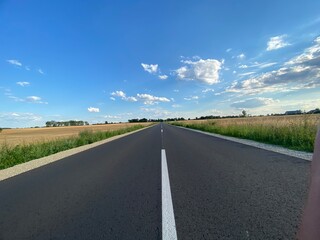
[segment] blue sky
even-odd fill
[[[239,115],[244,108],[250,114],[282,113],[287,110],[309,110],[320,106],[320,1],[309,0],[303,1],[292,0],[274,1],[202,0],[192,1],[82,1],[0,0],[0,127],[18,127],[43,126],[47,120],[84,120],[92,123],[125,121],[132,118],[144,118],[193,117],[205,115]]]

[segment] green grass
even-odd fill
[[[78,136],[74,137],[47,142],[42,142],[25,145],[18,145],[14,147],[10,147],[9,145],[4,145],[0,146],[0,169],[4,169],[22,163],[32,160],[51,155],[52,154],[66,150],[92,143],[115,136],[140,129],[144,127],[143,125],[137,125],[119,130],[104,132],[93,132],[88,130],[80,132]]]
[[[259,142],[283,146],[290,149],[309,152],[313,152],[315,136],[316,136],[317,127],[306,120],[300,123],[292,125],[292,124],[283,125],[279,126],[270,124],[250,124],[250,123],[242,125],[236,124],[232,124],[225,126],[219,126],[216,121],[209,121],[206,123],[192,123],[174,122],[170,124],[199,130],[207,132],[213,133],[245,139],[253,140]]]

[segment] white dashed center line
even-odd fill
[[[165,240],[176,240],[177,238],[176,227],[174,215],[172,199],[170,185],[166,155],[165,149],[161,149],[161,159],[162,181],[162,239]]]

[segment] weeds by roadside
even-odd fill
[[[66,150],[81,146],[109,138],[118,135],[140,129],[144,127],[143,125],[136,125],[131,127],[130,127],[113,131],[101,132],[100,131],[96,132],[89,131],[87,130],[80,132],[78,136],[74,137],[47,142],[42,142],[25,145],[18,145],[13,147],[6,144],[0,146],[0,169],[4,169],[22,163],[32,160],[51,155],[52,154]]]

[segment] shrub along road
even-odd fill
[[[158,125],[66,158],[0,182],[0,239],[165,239],[164,231],[176,229],[177,239],[293,239],[296,233],[302,208],[306,195],[310,162],[229,141],[164,124]],[[172,201],[174,218],[168,221],[167,216],[173,216],[173,212],[162,215],[165,209],[171,209],[161,204],[167,204],[162,197],[166,184],[161,184],[162,179],[161,164],[165,151],[172,196]],[[163,229],[162,222],[169,222],[169,228]]]

